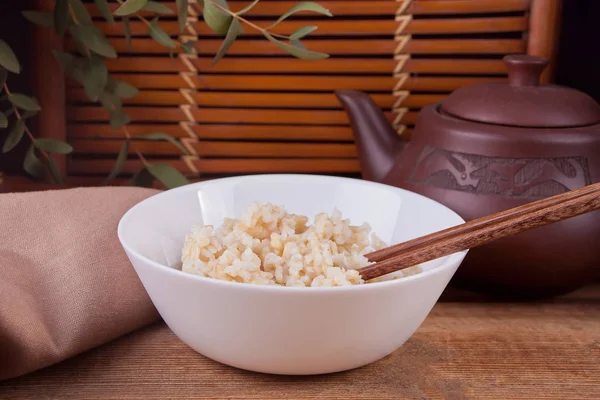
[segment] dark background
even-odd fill
[[[564,0],[563,19],[559,48],[556,76],[556,83],[572,87],[585,92],[600,102],[600,0]],[[9,76],[12,91],[35,94],[34,88],[30,87],[30,78],[35,68],[44,68],[44,66],[34,66],[30,61],[29,43],[31,39],[29,35],[30,24],[20,15],[20,11],[27,8],[27,1],[5,0],[0,3],[0,38],[8,42],[16,53],[23,67],[23,71],[20,76]],[[0,156],[0,170],[7,172],[14,171],[15,164],[19,166],[19,162],[11,162],[12,159],[21,160],[25,148],[22,148],[7,155]],[[26,147],[24,140],[21,147]],[[35,124],[31,127],[35,131]]]

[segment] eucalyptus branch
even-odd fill
[[[139,150],[136,149],[132,143],[128,144],[135,153],[146,169],[150,164]],[[81,25],[77,18],[70,3],[69,6],[69,11],[74,23],[77,25]],[[127,141],[130,141],[132,138],[128,130],[124,124],[121,128]],[[114,112],[118,111],[113,101],[109,101],[110,106],[110,111]],[[91,53],[87,47],[84,47],[86,56],[89,58],[91,57]],[[149,24],[142,16],[140,16],[143,20]],[[121,0],[120,3],[124,3]]]
[[[33,145],[37,141],[27,126],[25,124],[24,130]],[[14,113],[18,120],[24,120],[18,108],[14,105],[12,105],[12,108]],[[12,94],[6,82],[4,84],[4,90],[9,97]],[[40,152],[44,157],[46,159],[50,158],[49,154],[42,150],[39,150]]]
[[[31,143],[24,162],[24,167],[26,171],[37,177],[43,173],[40,168],[47,168],[55,183],[63,185],[64,182],[55,164],[46,148],[60,152],[67,153],[72,150],[68,144],[50,139],[36,139],[28,127],[25,121],[26,119],[19,109],[18,104],[24,107],[31,109],[38,108],[37,102],[33,99],[25,97],[15,100],[19,95],[13,95],[8,86],[7,82],[4,82],[3,87],[8,99],[11,100],[12,110],[18,121],[3,147],[3,152],[12,150],[21,140],[23,133],[27,135]],[[35,155],[34,150],[36,147],[47,163],[42,163]]]
[[[54,50],[55,58],[67,75],[82,85],[90,101],[101,104],[110,114],[110,124],[113,129],[121,129],[125,138],[113,168],[105,182],[109,182],[121,173],[122,167],[132,150],[144,167],[134,175],[132,182],[137,185],[149,185],[155,178],[169,188],[188,183],[187,179],[171,165],[151,162],[132,143],[133,139],[169,141],[187,155],[188,151],[176,138],[161,132],[146,133],[132,137],[127,127],[130,118],[123,106],[123,99],[133,98],[139,90],[126,82],[112,79],[103,59],[119,57],[117,52],[105,35],[95,24],[83,0],[56,0],[53,12],[26,11],[22,14],[30,21],[40,26],[53,29],[61,38],[68,30],[81,56]],[[324,59],[329,55],[306,49],[300,40],[315,30],[316,26],[302,27],[290,35],[275,34],[270,30],[295,13],[307,11],[331,17],[329,10],[311,1],[300,2],[292,7],[268,27],[261,27],[242,16],[261,1],[255,0],[241,10],[235,12],[230,10],[226,0],[203,0],[201,12],[205,22],[212,31],[224,37],[223,41],[213,60],[213,65],[225,55],[238,36],[244,33],[243,24],[259,32],[268,40],[292,56],[303,59]],[[160,2],[145,0],[115,0],[120,6],[112,13],[107,0],[95,0],[96,7],[108,22],[115,23],[115,16],[123,18],[124,36],[131,47],[130,17],[136,18],[147,26],[149,37],[169,49],[169,53],[173,58],[173,50],[179,48],[189,54],[194,52],[197,38],[182,43],[183,38],[175,39],[160,27],[159,14],[172,14],[171,10]],[[44,167],[33,151],[37,148],[46,159],[48,168],[56,182],[62,181],[50,153],[69,154],[73,149],[68,143],[46,138],[36,139],[25,125],[24,119],[28,118],[41,109],[36,100],[23,95],[8,96],[18,120],[9,134],[3,148],[5,152],[15,147],[26,132],[33,144],[25,157],[24,168],[34,176]],[[0,40],[0,67],[14,73],[20,73],[18,61],[6,43]],[[185,31],[190,4],[189,0],[176,0],[177,14],[180,36]],[[0,128],[9,127],[8,113],[0,112]],[[0,68],[0,90],[5,87],[2,74],[4,70]],[[145,11],[154,12],[154,17],[150,19],[141,14]],[[24,110],[27,115],[21,114],[18,109]]]
[[[228,14],[233,18],[255,29],[263,34],[266,32],[271,34],[272,36],[283,39],[288,40],[291,38],[285,35],[277,34],[272,33],[268,32],[268,28],[263,28],[257,25],[242,17],[238,14],[232,11],[227,8],[220,5],[212,0],[204,0],[210,3],[215,7],[225,13]]]

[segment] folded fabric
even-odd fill
[[[157,193],[157,190],[128,187],[99,187],[0,195],[0,380],[18,376],[52,364],[114,339],[122,335],[156,321],[159,317],[118,241],[117,226],[122,215],[131,207],[142,200]]]

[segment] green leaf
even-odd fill
[[[155,1],[148,1],[146,5],[142,8],[142,10],[156,13],[161,14],[171,15],[175,13],[170,9],[170,8],[159,2]]]
[[[55,182],[56,183],[60,185],[64,185],[64,181],[57,166],[50,156],[47,159],[47,166]]]
[[[79,83],[83,84],[84,79],[83,74],[83,63],[74,56],[68,53],[53,50],[54,57],[59,65],[65,73],[65,74]]]
[[[297,30],[290,36],[290,40],[300,39],[319,28],[316,26],[307,26]]]
[[[2,112],[0,112],[0,129],[3,129],[8,127],[8,119],[6,115]]]
[[[93,25],[93,21],[87,9],[84,5],[81,0],[69,0],[70,7],[78,23],[82,25]]]
[[[196,44],[196,42],[192,40],[190,40],[181,44],[181,48],[188,54],[193,54]]]
[[[272,28],[295,13],[303,11],[310,11],[331,17],[332,15],[330,11],[322,6],[314,2],[303,2],[293,6],[292,8],[285,13],[274,23],[267,28],[267,30]]]
[[[154,178],[150,172],[144,167],[133,176],[130,183],[131,184],[138,187],[143,187],[150,188],[153,186]]]
[[[8,77],[8,73],[5,68],[0,67],[0,93],[2,93],[4,84],[5,84]]]
[[[90,25],[75,25],[70,28],[72,36],[82,43],[93,52],[108,58],[116,58],[117,54],[114,48],[110,44],[102,32],[94,26]]]
[[[109,22],[109,23],[114,24],[115,22],[114,18],[107,3],[107,0],[95,0],[95,3],[97,8],[105,19]]]
[[[22,94],[15,93],[8,96],[8,100],[15,106],[23,110],[30,111],[38,111],[42,109],[36,99]]]
[[[236,15],[240,16],[251,10],[255,5],[259,3],[260,0],[254,0],[252,3],[243,9],[236,13]]]
[[[219,9],[215,4],[215,3],[224,8],[229,9],[228,5],[226,0],[213,0],[211,1],[206,1],[204,7],[203,13],[203,17],[210,29],[219,34],[224,35],[228,32],[230,25],[232,21],[232,16]]]
[[[23,162],[23,167],[25,171],[31,175],[36,178],[42,178],[45,173],[45,168],[43,164],[37,157],[35,154],[35,147],[32,143],[25,155]]]
[[[133,14],[142,9],[148,2],[148,0],[126,0],[114,13],[114,15],[121,16],[125,16]]]
[[[8,71],[18,74],[20,73],[21,69],[19,62],[15,54],[8,44],[1,39],[0,40],[0,66],[4,67]]]
[[[155,17],[151,22],[149,26],[149,33],[151,37],[159,43],[171,49],[176,48],[176,44],[166,32],[159,26],[158,21],[158,17]]]
[[[26,119],[28,119],[38,114],[38,111],[26,111],[21,114],[21,118],[25,120]]]
[[[120,99],[120,98],[112,93],[108,92],[105,91],[100,97],[100,101],[103,107],[107,109],[111,113],[122,109],[122,103]]]
[[[190,183],[178,170],[171,166],[167,164],[159,163],[150,164],[147,168],[151,175],[153,176],[169,189],[171,189],[185,185]]]
[[[301,42],[299,39],[291,39],[290,42],[290,44],[294,47],[305,50],[306,48]]]
[[[54,28],[54,15],[48,12],[32,11],[23,11],[22,14],[28,21],[42,27],[50,28]]]
[[[243,32],[241,25],[238,19],[234,19],[231,23],[229,29],[223,42],[217,53],[212,61],[211,65],[214,65],[223,57],[239,35]]]
[[[10,151],[20,142],[24,135],[25,129],[25,123],[23,120],[19,119],[12,128],[9,133],[6,139],[2,148],[2,153],[6,153]]]
[[[129,151],[129,142],[130,141],[126,140],[121,147],[119,152],[114,166],[108,177],[106,179],[103,184],[106,184],[111,181],[119,175],[124,164],[127,159]]]
[[[188,0],[176,0],[177,12],[178,16],[178,20],[180,32],[184,31],[187,24],[188,12]]]
[[[112,94],[121,98],[132,98],[136,96],[139,92],[137,88],[126,82],[118,80],[113,80],[111,79],[108,84],[107,89]]]
[[[132,36],[130,24],[130,18],[128,17],[123,17],[124,30],[124,34],[129,49],[131,50],[132,46],[132,42],[131,40]]]
[[[49,138],[40,138],[35,140],[35,146],[39,149],[46,152],[50,153],[63,154],[67,154],[72,153],[73,149],[71,145],[63,141],[58,140]]]
[[[68,5],[68,0],[56,0],[53,15],[53,22],[54,28],[56,32],[59,36],[63,36],[69,26],[70,20],[69,9]]]
[[[302,47],[297,47],[280,41],[276,39],[267,32],[263,32],[263,35],[270,41],[287,52],[291,55],[298,58],[308,60],[316,60],[325,59],[329,57],[329,55],[308,50]]]
[[[120,109],[115,111],[111,112],[110,117],[110,124],[113,129],[117,129],[122,127],[130,122],[130,117],[124,110]]]
[[[108,71],[103,58],[95,54],[91,54],[89,58],[85,59],[83,65],[83,78],[86,95],[93,101],[97,101],[98,99],[104,91],[108,81]]]
[[[189,155],[189,152],[187,150],[177,139],[166,133],[160,132],[152,132],[154,133],[149,133],[137,136],[135,136],[135,139],[152,140],[152,141],[161,140],[167,141],[171,143],[181,150],[185,155]]]

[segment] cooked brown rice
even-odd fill
[[[344,286],[364,283],[356,269],[372,264],[362,255],[387,246],[371,230],[370,225],[352,226],[337,209],[330,216],[325,213],[317,214],[313,225],[308,225],[308,217],[289,213],[282,207],[255,203],[246,210],[240,219],[225,219],[223,225],[215,230],[213,226],[194,226],[191,233],[186,238],[182,253],[183,272],[224,280],[257,284],[307,287],[330,286]],[[403,272],[400,276],[418,273],[420,268],[414,267]]]

